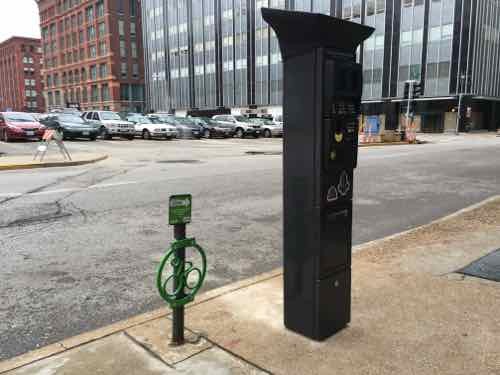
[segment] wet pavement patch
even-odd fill
[[[159,160],[155,162],[158,163],[170,163],[174,164],[177,163],[182,164],[186,164],[201,163],[201,161],[199,160]]]
[[[461,269],[456,272],[469,276],[481,278],[498,282],[500,282],[500,249],[498,249],[485,256],[473,262],[467,266]]]
[[[246,151],[245,153],[248,155],[282,155],[282,151]]]

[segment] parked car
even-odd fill
[[[29,113],[15,112],[0,112],[0,139],[6,142],[10,142],[12,140],[39,140],[42,138],[45,131],[45,126],[41,124]]]
[[[129,113],[125,115],[125,119],[130,122],[134,124],[136,134],[141,136],[143,139],[160,138],[171,139],[177,137],[177,130],[175,126],[159,121],[151,119],[141,114],[135,113]]]
[[[178,138],[191,138],[200,139],[202,136],[202,132],[203,130],[201,126],[194,122],[191,118],[179,117],[172,117],[169,119],[167,119],[168,123],[175,125],[177,129],[178,133]]]
[[[62,113],[66,114],[70,114],[78,116],[81,116],[82,114],[82,112],[76,108],[64,108],[63,110],[62,108]]]
[[[226,124],[207,117],[192,117],[191,120],[203,128],[202,133],[203,137],[206,138],[221,137],[226,138],[234,136],[235,128],[234,124]]]
[[[44,116],[44,114],[43,113],[39,113],[32,112],[28,113],[37,121],[40,122],[40,121]]]
[[[99,128],[98,126],[83,119],[82,118],[72,114],[62,113],[55,113],[46,117],[40,121],[43,124],[48,128],[62,130],[63,139],[87,138],[93,141],[95,140],[99,134]]]
[[[90,111],[88,112],[84,112],[81,117],[86,120],[96,125],[99,129],[100,136],[104,139],[110,139],[114,136],[122,137],[131,140],[133,140],[135,136],[135,125],[127,121],[122,120],[120,116],[116,113],[111,111]]]
[[[270,119],[264,118],[249,118],[252,122],[261,124],[262,128],[262,133],[264,137],[269,138],[274,137],[272,136],[279,137],[283,136],[283,127],[282,123],[278,123]]]
[[[260,124],[253,123],[249,118],[239,115],[216,115],[211,118],[223,124],[232,124],[235,128],[235,136],[238,138],[242,138],[248,135],[258,138],[261,134],[262,129]]]
[[[151,113],[146,115],[146,117],[150,118],[151,120],[155,120],[164,123],[168,119],[170,119],[174,117],[172,114],[164,112],[157,112],[155,113]]]

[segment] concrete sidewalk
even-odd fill
[[[88,164],[97,162],[106,159],[108,156],[104,154],[90,153],[70,153],[72,161],[66,160],[57,152],[53,152],[44,158],[43,162],[33,160],[33,155],[0,156],[0,171],[5,170],[28,169],[39,168],[72,166]]]
[[[500,284],[456,273],[460,268],[500,247],[500,196],[481,204],[414,230],[357,247],[353,256],[352,275],[352,319],[349,327],[324,342],[313,342],[283,328],[282,274],[280,270],[204,293],[187,310],[186,323],[189,328],[186,333],[192,342],[176,349],[168,345],[171,322],[168,309],[162,309],[78,336],[0,363],[0,372],[11,375],[36,374],[256,374],[264,373],[291,374],[500,374]]]

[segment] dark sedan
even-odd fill
[[[202,136],[202,127],[194,122],[191,118],[178,117],[174,117],[171,119],[167,119],[166,123],[171,123],[176,126],[178,133],[178,138],[191,138],[200,139]]]
[[[64,113],[60,113],[56,114],[52,114],[42,120],[42,123],[48,127],[53,129],[57,128],[62,130],[64,139],[86,138],[90,140],[95,140],[99,134],[99,127],[91,123],[86,121],[77,115]]]
[[[207,117],[194,117],[189,119],[191,120],[199,125],[203,128],[202,134],[204,138],[224,137],[223,138],[233,137],[235,133],[235,126],[228,124],[224,124]]]

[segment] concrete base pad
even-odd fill
[[[179,346],[171,346],[172,321],[165,317],[131,328],[126,331],[129,336],[142,345],[158,355],[162,360],[170,365],[174,365],[184,360],[212,347],[212,344],[203,338],[185,329],[185,336],[186,344]]]

